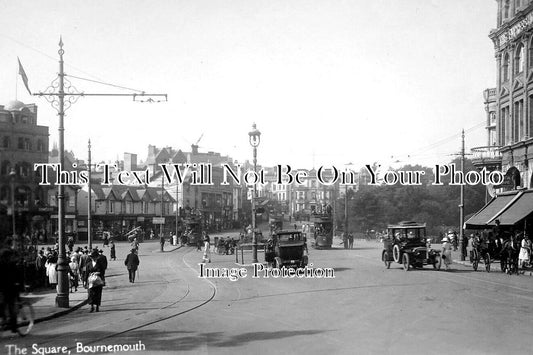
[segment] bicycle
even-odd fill
[[[30,333],[34,325],[35,313],[32,305],[27,301],[18,296],[15,302],[16,324],[16,329],[11,331],[18,333],[21,337],[25,336]],[[10,330],[10,326],[8,322],[8,307],[4,304],[0,304],[0,309],[3,311],[0,315],[0,331],[6,331]]]
[[[483,250],[481,253],[477,248],[473,248],[475,249],[472,249],[472,254],[471,258],[472,260],[472,264],[474,271],[477,271],[479,263],[481,259],[480,253],[481,254],[483,255],[483,259],[485,266],[486,271],[490,273],[490,269],[491,259],[488,250]]]

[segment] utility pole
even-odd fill
[[[459,247],[461,251],[461,261],[464,261],[466,256],[466,245],[463,245],[464,227],[464,184],[461,184],[460,187],[460,225],[459,232],[460,230],[459,237]],[[464,128],[462,131],[462,136],[461,159],[461,168],[462,176],[464,176],[464,169],[465,147],[465,141]]]
[[[58,113],[59,119],[59,160],[61,168],[65,168],[64,163],[65,159],[64,154],[64,121],[65,111],[69,108],[82,96],[128,96],[133,97],[133,101],[142,102],[159,102],[163,100],[155,100],[150,97],[163,97],[167,102],[167,94],[147,94],[143,92],[130,94],[94,93],[89,93],[79,92],[70,82],[66,77],[67,75],[64,71],[64,63],[63,58],[64,52],[62,38],[60,36],[58,55],[59,53],[59,71],[58,75],[44,92],[33,93],[34,96],[44,97]],[[68,263],[65,250],[65,219],[64,186],[58,183],[58,237],[59,251],[57,268],[58,276],[58,280],[56,302],[56,307],[69,308],[69,292]],[[145,99],[136,99],[139,97],[148,97]]]
[[[460,184],[460,202],[459,206],[460,214],[459,239],[458,244],[461,255],[461,261],[464,261],[466,257],[466,245],[463,241],[464,235],[464,184]],[[460,163],[461,165],[461,172],[464,177],[464,164],[465,156],[470,154],[465,154],[465,134],[463,128],[461,136],[462,140],[460,153],[453,155],[457,155],[461,157]]]
[[[91,173],[92,168],[91,163],[91,142],[89,138],[88,143],[88,167],[87,165],[88,173],[88,214],[87,219],[88,227],[87,225],[88,238],[88,242],[89,250],[92,250],[92,222],[91,218],[92,214],[92,196]]]

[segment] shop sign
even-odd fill
[[[153,217],[152,223],[155,224],[165,224],[165,218],[163,217]]]

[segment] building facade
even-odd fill
[[[40,179],[38,172],[34,171],[34,164],[48,162],[49,133],[48,127],[37,125],[37,106],[33,104],[25,104],[19,101],[12,101],[4,106],[0,105],[0,230],[13,232],[12,222],[13,204],[15,209],[15,232],[29,234],[38,231],[45,233],[47,219],[50,212],[47,206],[47,187],[39,185]]]
[[[489,129],[488,141],[498,147],[501,154],[501,169],[506,175],[506,180],[502,189],[531,188],[533,183],[532,175],[533,167],[533,2],[529,0],[497,0],[498,5],[497,28],[491,31],[489,36],[493,42],[494,46],[498,72],[495,95],[495,134]],[[493,123],[489,122],[489,128]]]

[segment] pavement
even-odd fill
[[[78,309],[87,304],[88,290],[80,286],[76,292],[69,292],[69,308],[56,307],[56,301],[57,292],[56,288],[45,290],[41,289],[37,291],[21,294],[22,298],[30,302],[33,306],[35,314],[34,315],[35,323],[41,322],[62,316]],[[109,248],[103,248],[105,254],[108,259],[108,269],[106,273],[107,275],[114,273],[114,269],[124,269],[123,258],[120,258],[121,255],[127,255],[131,244],[127,242],[116,242],[116,252],[119,257],[116,261],[110,261],[109,252]],[[148,250],[153,253],[160,252],[159,240],[148,240],[141,244],[141,248]],[[180,245],[174,246],[174,245],[165,244],[164,252],[171,252],[180,248]],[[128,292],[126,287],[123,291]]]

